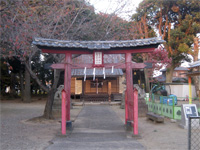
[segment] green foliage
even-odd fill
[[[180,43],[178,47],[178,51],[181,53],[187,53],[189,49],[189,46],[185,43]]]
[[[142,19],[145,15],[147,16],[147,20],[148,26],[152,26],[157,27],[158,31],[159,31],[160,35],[164,36],[164,38],[166,41],[165,45],[168,51],[169,51],[169,55],[173,60],[172,62],[174,66],[178,66],[183,60],[189,60],[186,54],[188,54],[191,50],[191,46],[193,43],[194,38],[199,31],[200,33],[200,1],[198,0],[179,0],[175,1],[163,0],[156,1],[158,0],[143,0],[140,4],[136,11],[138,12],[132,17],[134,21],[138,21]],[[171,30],[169,30],[169,26],[171,23]]]

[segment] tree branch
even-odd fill
[[[27,62],[23,62],[25,63],[25,67],[26,67],[31,76],[37,83],[44,91],[49,92],[49,89],[45,86],[44,86],[37,76],[35,74],[30,68],[29,64]]]

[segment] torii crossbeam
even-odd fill
[[[41,49],[43,53],[50,53],[65,54],[65,59],[63,63],[56,64],[52,64],[51,67],[55,69],[61,69],[65,70],[64,86],[64,90],[62,94],[62,134],[66,135],[66,123],[70,122],[70,112],[71,78],[71,70],[72,68],[76,69],[85,68],[85,67],[90,68],[110,68],[113,66],[116,68],[126,69],[126,84],[127,82],[126,101],[127,106],[125,109],[125,123],[130,122],[132,123],[134,129],[133,132],[136,136],[138,133],[138,105],[137,92],[138,91],[134,92],[133,87],[133,82],[132,69],[140,69],[146,66],[144,63],[132,63],[132,53],[148,53],[153,51],[160,44],[164,42],[162,39],[158,38],[141,39],[137,40],[117,41],[68,41],[49,39],[35,38],[33,42],[34,45]],[[93,64],[72,64],[72,54],[93,54]],[[104,64],[103,59],[104,54],[125,54],[125,63],[120,63]]]

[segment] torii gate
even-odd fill
[[[51,65],[52,68],[57,69],[61,69],[65,70],[64,85],[64,89],[62,93],[62,134],[66,136],[66,124],[70,123],[70,106],[71,84],[71,68],[76,69],[85,68],[85,67],[89,69],[94,68],[120,68],[126,70],[126,82],[127,86],[125,104],[126,104],[125,111],[125,123],[127,126],[127,122],[131,122],[133,127],[133,131],[134,135],[138,135],[138,103],[137,90],[133,90],[133,82],[132,69],[141,69],[147,66],[143,63],[132,63],[132,53],[145,53],[152,52],[160,44],[164,42],[161,38],[153,38],[132,40],[120,41],[68,41],[49,39],[39,38],[35,38],[32,43],[42,50],[43,53],[50,53],[65,54],[65,60],[63,63],[55,64]],[[72,64],[72,54],[93,54],[93,64]],[[104,54],[125,54],[125,63],[107,63],[107,64],[103,62],[103,58]]]

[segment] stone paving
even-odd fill
[[[144,149],[144,147],[138,142],[129,136],[127,136],[127,133],[124,128],[124,124],[112,109],[110,106],[94,105],[92,106],[84,106],[84,107],[78,116],[78,117],[73,125],[74,127],[72,132],[67,136],[59,136],[55,137],[51,142],[53,144],[46,148],[48,149],[46,150],[54,150],[58,149],[60,150],[64,149],[71,150],[89,150],[87,149],[94,150],[113,150],[113,149],[117,150],[121,149],[121,150],[125,149],[127,150],[140,149]]]

